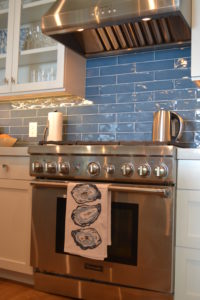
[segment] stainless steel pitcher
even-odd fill
[[[152,137],[153,141],[165,142],[169,142],[173,141],[175,142],[179,141],[182,135],[184,122],[181,116],[180,117],[177,113],[170,111],[161,110],[154,113],[153,124],[153,133]],[[178,125],[176,126],[177,121]]]

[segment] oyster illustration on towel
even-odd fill
[[[88,183],[86,184],[78,184],[72,189],[71,194],[75,201],[79,204],[83,204],[88,202],[92,202],[98,199],[101,199],[101,193],[97,187],[93,184],[88,184]]]
[[[81,229],[72,231],[71,234],[77,246],[79,246],[82,250],[93,249],[98,247],[102,242],[102,240],[99,234],[96,229],[92,228],[88,228],[84,229]]]
[[[79,206],[75,209],[72,212],[72,213],[71,217],[75,224],[82,227],[89,226],[96,221],[99,216],[101,212],[101,204],[96,204],[98,205],[85,205]]]

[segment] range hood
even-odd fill
[[[42,18],[42,31],[61,43],[86,57],[118,54],[148,48],[159,48],[170,45],[179,43],[180,44],[190,42],[191,36],[190,26],[191,20],[191,0],[58,0]]]

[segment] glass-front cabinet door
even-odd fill
[[[65,48],[63,45],[59,44],[52,39],[42,34],[41,29],[41,17],[50,7],[56,0],[15,0],[15,14],[14,37],[13,43],[17,47],[13,49],[13,63],[11,80],[12,84],[12,90],[13,92],[49,90],[63,87],[64,73],[64,58]]]
[[[6,0],[0,0],[0,92],[4,93],[9,92],[11,83],[11,74],[12,60],[11,39],[12,32],[13,26],[13,20],[12,16],[13,12],[12,1]]]

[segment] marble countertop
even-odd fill
[[[184,160],[200,160],[200,148],[178,148],[177,154],[177,158],[181,160],[181,159]]]
[[[29,156],[28,151],[28,147],[0,147],[0,156]]]

